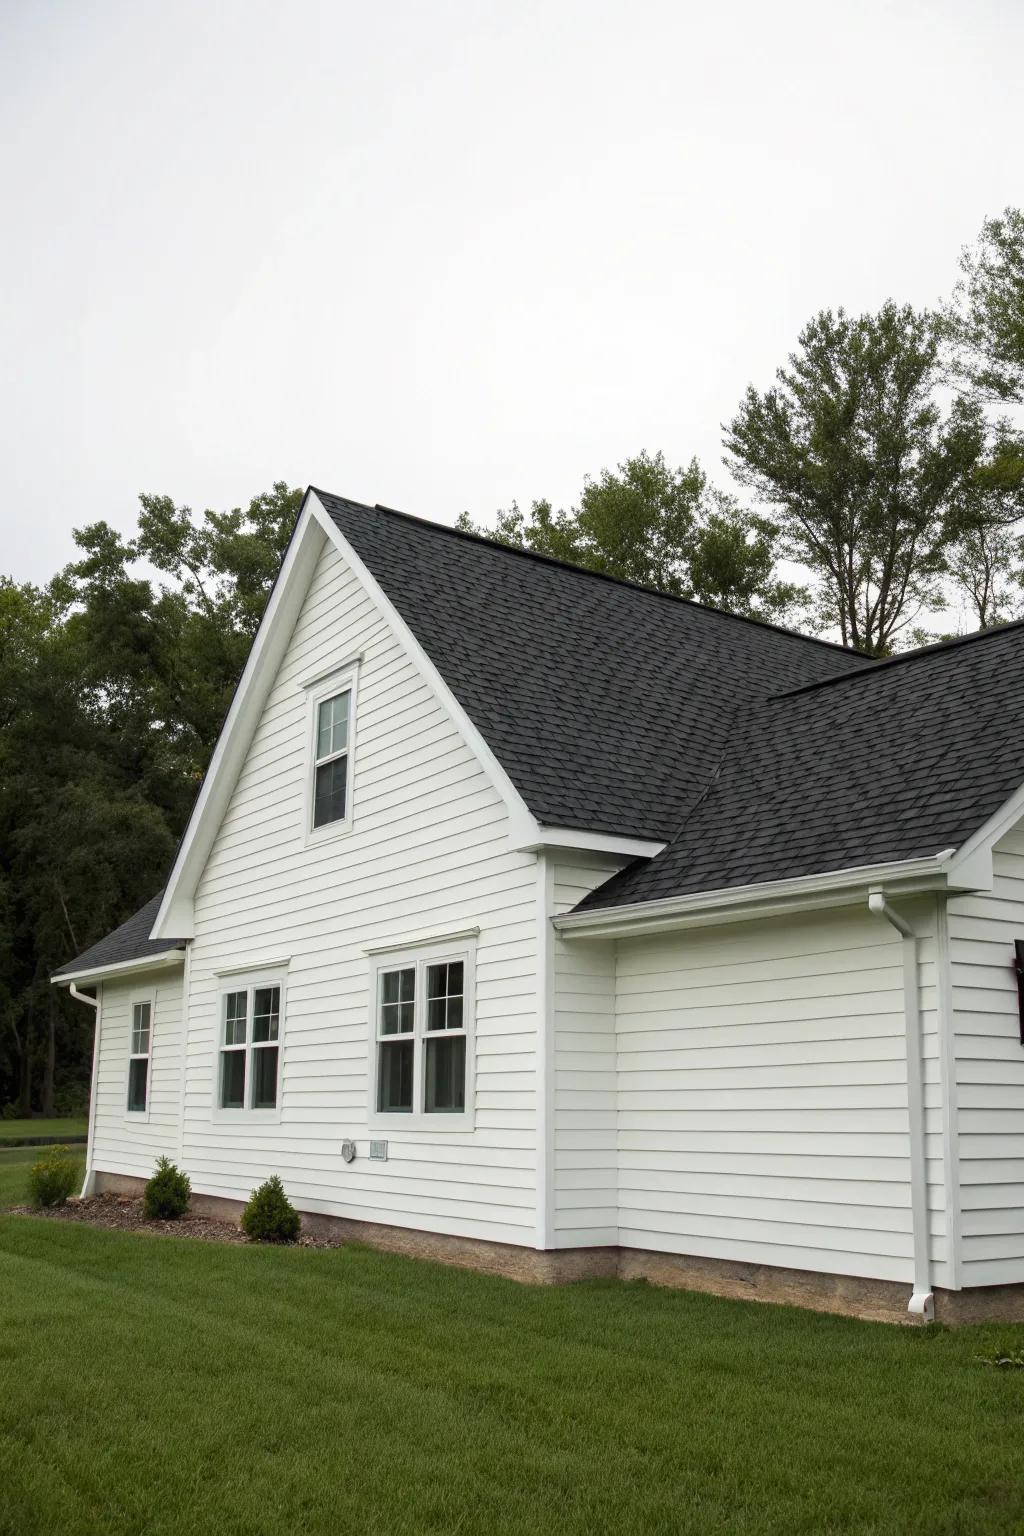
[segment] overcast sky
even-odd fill
[[[101,518],[129,530],[140,490],[166,493],[195,507],[239,505],[280,477],[450,521],[464,508],[483,520],[514,499],[574,500],[584,476],[646,447],[681,463],[695,454],[724,482],[719,432],[748,382],[766,385],[806,319],[822,305],[874,308],[886,297],[932,304],[953,285],[959,249],[1006,203],[1024,203],[1024,0],[772,0],[503,3],[215,3],[4,0],[0,4],[0,519],[0,571],[41,581],[73,555],[72,527]]]

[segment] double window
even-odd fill
[[[260,1111],[277,1112],[280,1094],[283,979],[266,977],[239,980],[228,985],[221,995],[220,1039],[217,1102],[220,1110],[228,1112]]]
[[[465,1129],[472,1110],[472,1068],[474,961],[472,949],[444,954],[436,950],[378,959],[375,974],[375,1026],[373,1032],[372,1112],[397,1126],[427,1120],[439,1126],[439,1116],[455,1117]]]
[[[132,1002],[131,1027],[127,1100],[128,1113],[143,1115],[148,1113],[150,1082],[149,1084],[152,1035],[152,1001],[148,999]]]
[[[310,746],[306,838],[317,840],[328,833],[343,830],[351,823],[355,674],[350,671],[338,674],[310,691]]]

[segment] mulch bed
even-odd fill
[[[184,1237],[207,1241],[248,1245],[250,1241],[235,1223],[194,1214],[187,1215],[177,1220],[150,1220],[144,1216],[142,1198],[105,1193],[82,1199],[69,1199],[63,1206],[40,1208],[24,1205],[11,1208],[11,1213],[86,1224],[106,1229],[166,1236]],[[344,1239],[314,1236],[301,1233],[294,1246],[316,1249],[333,1249],[343,1245]]]

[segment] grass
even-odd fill
[[[330,1251],[237,1247],[113,1233],[20,1216],[0,1218],[0,1533],[264,1536],[275,1533],[411,1536],[426,1533],[583,1536],[729,1536],[920,1533],[925,1536],[984,1536],[1024,1529],[1024,1372],[986,1368],[975,1356],[1024,1342],[1024,1329],[911,1330],[614,1282],[537,1289],[351,1247]]]
[[[32,1165],[47,1153],[47,1147],[24,1147],[4,1148],[0,1145],[0,1211],[28,1201],[28,1174]],[[69,1148],[70,1156],[84,1171],[85,1149]]]
[[[0,1119],[0,1145],[7,1143],[16,1144],[25,1139],[51,1137],[57,1140],[75,1137],[84,1137],[87,1133],[87,1118],[83,1116],[58,1118]]]

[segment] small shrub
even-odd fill
[[[32,1205],[39,1207],[54,1207],[62,1205],[72,1193],[79,1181],[80,1175],[79,1167],[66,1146],[59,1145],[48,1148],[41,1158],[32,1167],[29,1174],[29,1189]]]
[[[147,1219],[177,1220],[187,1213],[190,1204],[191,1190],[189,1177],[166,1157],[161,1157],[157,1163],[155,1172],[146,1184],[144,1194],[144,1214]]]
[[[266,1242],[291,1242],[297,1237],[301,1224],[300,1216],[288,1199],[279,1177],[275,1175],[253,1192],[243,1212],[241,1219],[242,1229],[251,1240]]]
[[[0,1112],[0,1119],[7,1121],[18,1119],[20,1116],[20,1109],[19,1105],[13,1102],[8,1102],[1,1107]]]

